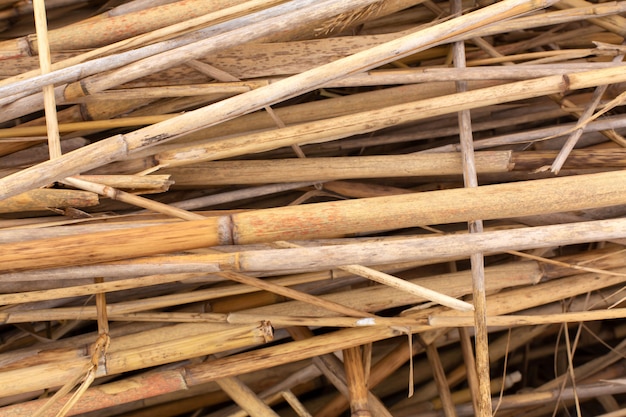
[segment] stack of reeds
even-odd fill
[[[0,0],[0,416],[320,416],[483,416],[626,415],[626,309],[623,305],[626,276],[626,64],[626,1],[502,0],[498,2],[451,0],[125,0]]]

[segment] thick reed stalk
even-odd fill
[[[2,201],[0,201],[0,213],[22,212],[33,211],[45,211],[51,208],[84,207],[96,206],[99,202],[98,195],[91,192],[84,191],[52,189],[35,189]]]
[[[0,245],[0,271],[4,272],[96,263],[232,243],[243,244],[284,239],[318,238],[347,233],[463,221],[470,217],[497,218],[624,204],[623,184],[626,180],[626,172],[600,174],[485,186],[474,189],[445,190],[426,193],[279,208],[182,223],[102,232],[85,235],[34,240]],[[212,264],[211,270],[268,271],[326,268],[349,264],[370,265],[469,255],[472,248],[487,252],[525,249],[624,238],[624,218],[580,223],[487,232],[474,235],[439,236],[391,242],[365,243],[354,246],[330,247],[298,248],[219,254],[182,256],[169,262],[175,272],[198,272]],[[328,231],[324,225],[330,220],[336,230]],[[382,205],[388,208],[383,216],[376,208]],[[555,195],[554,188],[561,190],[561,195]],[[142,264],[151,264],[152,260],[142,260]],[[115,246],[108,245],[112,241],[118,242]],[[89,258],[84,258],[83,253],[89,253]],[[416,253],[418,247],[425,249]]]
[[[171,175],[178,186],[197,186],[236,184],[256,184],[265,183],[311,181],[327,181],[343,179],[402,177],[411,176],[450,175],[461,173],[461,155],[454,153],[439,153],[435,154],[395,155],[356,157],[302,158],[272,160],[218,161],[191,167],[184,167],[161,170],[161,173]],[[476,165],[479,173],[493,173],[509,171],[512,167],[510,160],[510,152],[482,152],[477,155]]]
[[[361,347],[357,346],[343,350],[344,368],[346,373],[346,377],[350,400],[351,416],[356,417],[369,417],[372,416],[368,402],[368,396],[367,381],[365,377],[363,368],[364,364],[361,349]]]

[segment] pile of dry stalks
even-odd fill
[[[0,0],[0,416],[343,416],[481,416],[626,415],[626,309],[621,307],[626,276],[626,160],[625,67],[626,1],[542,0],[463,1],[459,0],[120,0]]]

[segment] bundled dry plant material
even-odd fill
[[[170,417],[369,416],[626,416],[626,305],[626,112],[626,3],[577,0],[434,1],[430,0],[119,0],[0,0],[0,416]]]

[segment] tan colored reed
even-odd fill
[[[35,189],[0,202],[0,213],[22,212],[33,211],[46,211],[53,208],[84,207],[88,207],[97,205],[99,200],[97,195],[90,192],[70,190],[44,189]]]
[[[407,54],[445,40],[486,23],[528,11],[527,7],[534,8],[546,7],[550,3],[529,5],[525,3],[517,5],[515,0],[508,0],[449,21],[397,40],[315,69],[310,73],[306,72],[232,98],[221,101],[214,106],[209,106],[122,136],[112,137],[99,142],[97,147],[101,153],[104,149],[107,161],[118,159],[125,154],[179,135],[198,128],[215,124],[263,107],[280,99],[285,99],[341,76],[367,69],[367,61],[372,66],[377,66],[386,61],[398,59],[400,50]],[[76,174],[76,167],[64,158],[58,158],[0,180],[0,188],[6,197],[20,192],[22,188],[28,188]],[[88,146],[68,156],[72,159],[79,158],[83,169],[91,169],[103,164],[102,157],[97,157]],[[567,88],[583,88],[589,86],[584,83],[602,83],[602,70],[593,71],[593,82],[590,78],[591,74],[581,77],[580,84],[576,82],[569,82]],[[541,87],[543,95],[563,90],[562,77],[548,78]],[[536,91],[540,86],[524,85],[527,90]],[[621,81],[618,74],[612,74],[614,83]],[[82,83],[80,88],[89,90],[93,86]],[[227,115],[221,115],[214,107],[227,111]],[[125,79],[134,71],[124,69]],[[528,95],[517,96],[511,92],[510,97],[524,98]],[[195,57],[185,51],[187,60]],[[476,106],[488,104],[486,102],[476,101]],[[236,113],[229,112],[228,107],[236,109]],[[201,47],[194,54],[205,52]],[[452,35],[446,31],[450,28],[454,28]],[[259,30],[251,25],[247,30]],[[119,78],[108,73],[107,77]],[[28,186],[24,186],[24,181],[28,181]],[[334,11],[338,12],[335,4]]]
[[[185,167],[161,170],[160,173],[172,175],[178,186],[208,186],[213,185],[275,183],[287,180],[292,182],[307,181],[329,181],[343,179],[401,177],[461,174],[461,157],[457,154],[440,153],[428,155],[406,155],[333,158],[304,158],[276,160],[236,161],[219,161],[192,167]],[[480,173],[491,172],[503,172],[511,169],[510,154],[506,152],[481,152],[477,157],[477,169]]]

